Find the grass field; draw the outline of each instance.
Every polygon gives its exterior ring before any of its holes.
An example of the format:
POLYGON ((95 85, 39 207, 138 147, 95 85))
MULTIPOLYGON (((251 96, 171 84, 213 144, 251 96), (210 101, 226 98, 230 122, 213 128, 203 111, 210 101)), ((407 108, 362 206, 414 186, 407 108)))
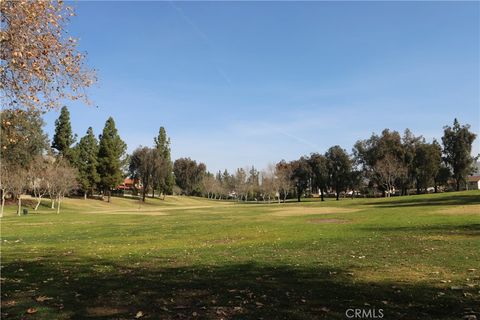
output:
POLYGON ((59 216, 45 204, 35 214, 19 217, 14 215, 15 207, 8 207, 6 216, 1 220, 2 242, 2 319, 135 319, 261 319, 344 319, 347 308, 383 309, 384 319, 460 319, 466 315, 480 315, 480 191, 462 192, 383 199, 349 199, 280 204, 242 204, 194 198, 171 197, 164 200, 150 199, 143 206, 134 200, 114 198, 111 204, 95 200, 67 199, 59 216))

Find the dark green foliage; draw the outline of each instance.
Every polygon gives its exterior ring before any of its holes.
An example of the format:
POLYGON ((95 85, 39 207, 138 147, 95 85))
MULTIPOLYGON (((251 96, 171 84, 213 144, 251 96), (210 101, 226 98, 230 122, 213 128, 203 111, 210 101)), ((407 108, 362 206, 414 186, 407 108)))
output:
POLYGON ((436 186, 435 180, 438 174, 441 167, 442 161, 442 150, 440 145, 434 139, 433 143, 422 143, 417 146, 413 163, 415 170, 415 175, 417 182, 417 194, 423 189, 426 193, 426 189, 433 184, 436 186))
POLYGON ((338 146, 332 146, 327 152, 325 156, 328 161, 329 185, 335 190, 336 194, 336 198, 338 201, 340 192, 346 191, 349 185, 352 168, 352 162, 345 150, 338 146))
POLYGON ((70 120, 70 114, 67 107, 65 105, 61 110, 59 118, 55 122, 55 132, 52 143, 52 148, 56 149, 59 155, 60 155, 71 161, 73 161, 74 154, 72 153, 71 146, 75 141, 72 131, 70 120))
POLYGON ((415 136, 407 127, 402 138, 403 156, 403 164, 406 169, 406 175, 399 180, 399 185, 401 189, 402 195, 408 194, 408 190, 417 179, 417 171, 415 163, 415 157, 418 146, 425 142, 423 136, 415 136))
POLYGON ((75 160, 75 165, 78 170, 78 180, 85 194, 89 193, 92 194, 97 185, 100 180, 100 177, 97 171, 98 163, 97 159, 99 146, 96 138, 91 127, 89 127, 85 136, 81 138, 74 151, 76 155, 75 160))
POLYGON ((172 192, 175 181, 173 174, 173 165, 171 160, 170 139, 167 135, 164 127, 160 127, 158 136, 154 138, 155 146, 157 152, 159 157, 159 164, 153 174, 153 178, 152 182, 154 190, 158 190, 165 195, 166 194, 171 194, 172 192))
POLYGON ((307 159, 302 157, 298 160, 292 161, 290 164, 292 172, 291 174, 291 178, 293 182, 296 192, 298 203, 301 197, 307 188, 308 188, 311 174, 312 171, 307 159))
POLYGON ((444 134, 442 138, 444 158, 444 160, 451 170, 456 183, 456 189, 459 190, 461 183, 465 183, 465 179, 467 175, 473 172, 473 165, 475 160, 471 155, 472 144, 476 137, 476 135, 469 130, 471 126, 467 125, 461 126, 456 118, 454 121, 453 127, 447 126, 444 127, 444 134))
POLYGON ((41 113, 37 111, 29 111, 6 109, 0 112, 1 122, 1 144, 0 157, 3 165, 11 164, 17 166, 21 166, 26 168, 35 157, 45 152, 48 146, 48 140, 47 136, 43 131, 44 122, 41 117, 41 113))
POLYGON ((324 193, 326 192, 328 185, 328 162, 327 158, 323 155, 316 153, 312 153, 308 161, 310 166, 312 181, 312 188, 320 191, 321 196, 321 200, 324 201, 324 193))
POLYGON ((382 177, 377 167, 383 167, 386 162, 400 167, 396 171, 405 171, 405 174, 397 174, 395 181, 395 185, 402 190, 402 194, 406 194, 408 189, 415 177, 415 170, 413 162, 415 155, 415 147, 422 141, 423 137, 416 137, 406 128, 403 139, 397 131, 391 131, 388 129, 384 129, 380 136, 373 134, 369 139, 357 141, 353 148, 353 152, 356 163, 364 172, 366 178, 379 189, 387 192, 384 181, 386 177, 382 177))
POLYGON ((189 158, 180 158, 175 161, 173 168, 175 176, 175 181, 178 187, 180 187, 185 195, 201 195, 201 183, 204 176, 206 172, 206 168, 205 164, 201 163, 197 163, 196 161, 189 158))
POLYGON ((100 177, 99 186, 105 191, 109 193, 110 190, 123 181, 123 175, 122 168, 124 164, 124 158, 126 149, 126 145, 119 136, 113 118, 110 117, 106 122, 105 126, 99 140, 98 165, 98 172, 100 177))
POLYGON ((129 169, 131 175, 133 179, 138 179, 142 184, 142 201, 145 202, 146 194, 157 176, 159 169, 162 165, 162 161, 159 154, 156 149, 152 149, 147 147, 138 147, 132 154, 130 158, 129 169))

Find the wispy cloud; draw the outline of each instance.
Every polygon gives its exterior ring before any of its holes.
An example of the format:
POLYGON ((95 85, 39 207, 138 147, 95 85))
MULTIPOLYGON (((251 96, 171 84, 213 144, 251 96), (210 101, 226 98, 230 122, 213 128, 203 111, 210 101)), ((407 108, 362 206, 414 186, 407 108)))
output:
MULTIPOLYGON (((206 33, 202 31, 194 21, 186 14, 184 10, 173 1, 170 0, 169 3, 175 10, 178 14, 193 30, 197 35, 209 48, 211 52, 216 52, 215 47, 213 43, 206 33)), ((210 63, 214 65, 213 66, 216 71, 230 87, 232 84, 230 76, 226 73, 224 69, 220 67, 213 54, 211 54, 211 59, 210 63)))

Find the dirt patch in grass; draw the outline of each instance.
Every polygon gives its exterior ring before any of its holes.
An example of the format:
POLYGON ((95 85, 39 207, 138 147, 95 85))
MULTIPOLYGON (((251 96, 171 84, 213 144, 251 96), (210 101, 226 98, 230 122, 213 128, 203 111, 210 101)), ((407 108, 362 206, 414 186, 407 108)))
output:
MULTIPOLYGON (((50 222, 44 222, 32 223, 26 222, 22 222, 20 223, 13 223, 13 225, 18 226, 38 226, 53 225, 56 223, 50 222)), ((89 221, 77 221, 73 222, 62 222, 59 224, 78 225, 88 224, 92 224, 95 222, 89 221)))
POLYGON ((172 212, 184 210, 210 209, 214 208, 227 207, 224 205, 217 206, 178 206, 158 209, 141 208, 137 209, 133 208, 129 209, 112 210, 90 211, 86 213, 93 213, 98 214, 96 213, 107 214, 123 214, 146 215, 168 215, 172 212))
POLYGON ((339 219, 309 219, 308 222, 315 224, 341 224, 348 223, 348 221, 347 220, 339 219))
POLYGON ((436 211, 433 213, 437 213, 449 215, 458 215, 467 214, 465 215, 477 214, 480 218, 480 204, 476 205, 456 206, 445 208, 436 211))
POLYGON ((347 213, 359 211, 359 209, 346 208, 332 207, 297 207, 299 206, 294 207, 277 208, 269 212, 273 215, 278 216, 292 216, 311 215, 328 214, 343 213, 347 213))
POLYGON ((87 316, 94 317, 106 317, 113 316, 126 313, 128 312, 128 309, 124 308, 112 307, 89 307, 86 309, 87 315, 87 316))
POLYGON ((15 222, 11 224, 17 226, 39 226, 52 225, 55 223, 51 222, 47 222, 31 223, 24 223, 26 222, 19 223, 15 223, 15 222))

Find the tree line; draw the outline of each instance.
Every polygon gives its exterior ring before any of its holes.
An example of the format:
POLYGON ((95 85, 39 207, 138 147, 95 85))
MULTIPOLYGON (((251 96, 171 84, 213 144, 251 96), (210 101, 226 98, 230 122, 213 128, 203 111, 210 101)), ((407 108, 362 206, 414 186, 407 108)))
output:
POLYGON ((454 190, 459 190, 467 185, 466 176, 474 173, 476 157, 471 157, 472 145, 476 137, 468 125, 461 125, 456 118, 452 126, 445 126, 440 144, 436 139, 429 143, 423 136, 416 136, 407 128, 402 135, 398 132, 385 129, 379 134, 373 134, 368 139, 360 140, 355 143, 351 153, 337 145, 330 148, 324 153, 314 153, 289 162, 283 160, 260 171, 254 168, 239 168, 231 175, 227 170, 214 174, 206 172, 201 182, 194 188, 183 188, 186 194, 202 194, 206 197, 216 199, 234 198, 240 200, 284 201, 290 197, 296 197, 299 202, 301 197, 318 194, 323 201, 326 195, 334 195, 338 201, 340 195, 357 195, 372 196, 379 194, 388 197, 394 194, 407 195, 412 191, 417 194, 438 191, 452 184, 454 190), (203 190, 195 192, 188 190, 203 190))
POLYGON ((431 187, 435 192, 453 182, 455 190, 460 190, 466 183, 466 177, 473 172, 476 158, 471 156, 472 145, 476 137, 468 125, 462 125, 455 119, 452 126, 445 126, 441 143, 434 139, 432 143, 406 129, 403 134, 386 129, 379 134, 373 134, 367 139, 356 141, 351 153, 338 146, 333 146, 323 153, 313 153, 292 161, 283 160, 260 171, 254 167, 239 168, 234 172, 220 171, 215 174, 208 172, 206 164, 187 158, 171 159, 171 142, 164 127, 160 127, 158 135, 154 138, 152 147, 140 146, 128 156, 125 143, 120 137, 113 118, 108 118, 98 140, 90 126, 78 141, 72 130, 68 108, 63 106, 55 123, 55 131, 51 145, 43 129, 44 123, 39 110, 4 109, 1 113, 1 174, 0 187, 3 209, 7 195, 18 202, 18 215, 21 209, 21 195, 29 192, 36 200, 35 211, 43 198, 50 197, 52 209, 59 211, 62 199, 72 191, 85 197, 100 195, 110 201, 111 193, 128 177, 133 178, 133 192, 140 192, 142 201, 149 193, 152 197, 176 194, 222 199, 280 201, 295 197, 299 202, 301 197, 318 194, 323 201, 326 195, 334 195, 338 200, 341 195, 374 195, 378 193, 388 197, 394 194, 407 195, 414 189, 416 193, 426 193, 431 187))

